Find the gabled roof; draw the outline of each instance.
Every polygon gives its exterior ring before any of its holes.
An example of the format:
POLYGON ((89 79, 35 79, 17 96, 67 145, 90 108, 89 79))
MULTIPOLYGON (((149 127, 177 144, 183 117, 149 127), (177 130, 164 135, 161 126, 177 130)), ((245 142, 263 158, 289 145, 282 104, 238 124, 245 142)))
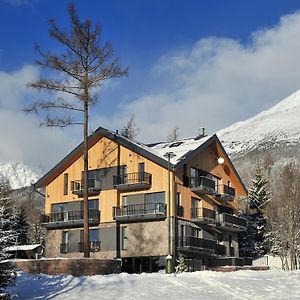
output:
MULTIPOLYGON (((106 137, 152 161, 163 167, 168 168, 168 160, 164 155, 168 152, 173 152, 176 156, 170 159, 170 166, 171 170, 175 170, 177 166, 180 166, 213 143, 219 144, 236 175, 241 182, 242 186, 246 189, 241 180, 238 174, 227 155, 217 136, 215 135, 177 140, 173 142, 162 142, 148 145, 127 139, 119 134, 111 131, 100 126, 93 134, 89 136, 89 148, 96 144, 102 137, 106 137)), ((82 142, 60 162, 38 181, 35 185, 36 188, 42 187, 48 184, 57 176, 65 170, 83 154, 83 142, 82 142)))

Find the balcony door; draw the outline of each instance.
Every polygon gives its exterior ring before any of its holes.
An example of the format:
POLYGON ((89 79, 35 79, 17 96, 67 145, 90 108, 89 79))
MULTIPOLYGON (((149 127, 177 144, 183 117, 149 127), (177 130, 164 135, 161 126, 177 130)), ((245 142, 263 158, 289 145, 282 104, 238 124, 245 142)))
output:
POLYGON ((143 163, 139 163, 138 167, 139 177, 139 182, 143 182, 145 181, 145 177, 144 179, 145 175, 144 176, 145 168, 145 164, 143 163))

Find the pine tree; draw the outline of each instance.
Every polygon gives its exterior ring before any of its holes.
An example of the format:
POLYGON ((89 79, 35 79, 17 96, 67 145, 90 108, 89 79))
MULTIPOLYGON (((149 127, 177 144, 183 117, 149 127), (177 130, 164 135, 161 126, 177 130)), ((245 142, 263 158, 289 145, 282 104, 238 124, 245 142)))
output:
POLYGON ((17 236, 17 244, 20 245, 25 245, 29 243, 29 223, 28 223, 26 214, 25 209, 21 206, 14 206, 12 210, 12 215, 14 223, 13 230, 16 232, 17 236))
POLYGON ((260 165, 261 164, 257 164, 255 171, 255 175, 250 189, 249 190, 249 198, 250 202, 249 204, 251 211, 248 215, 244 216, 248 219, 248 224, 247 231, 242 235, 241 240, 241 251, 250 256, 262 255, 267 253, 270 247, 268 242, 267 235, 267 220, 264 211, 268 204, 270 200, 269 186, 268 181, 264 178, 263 171, 260 165))
POLYGON ((9 204, 9 200, 7 197, 7 191, 9 190, 9 186, 7 182, 1 181, 0 184, 0 289, 13 282, 14 277, 13 274, 13 270, 12 266, 8 263, 2 261, 9 258, 8 253, 4 249, 9 246, 12 245, 15 240, 16 236, 15 232, 13 230, 14 223, 11 214, 11 210, 9 204))

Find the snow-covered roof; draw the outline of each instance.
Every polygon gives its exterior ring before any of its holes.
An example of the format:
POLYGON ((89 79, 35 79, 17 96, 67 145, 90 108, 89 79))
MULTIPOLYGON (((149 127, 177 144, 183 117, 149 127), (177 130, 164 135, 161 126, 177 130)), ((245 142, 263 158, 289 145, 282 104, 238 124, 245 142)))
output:
POLYGON ((7 247, 3 250, 8 252, 15 251, 25 251, 34 250, 41 246, 41 244, 34 244, 30 245, 20 245, 7 247))
POLYGON ((176 165, 181 161, 187 157, 187 155, 198 148, 211 138, 213 136, 205 136, 205 137, 198 138, 200 137, 192 138, 187 138, 170 142, 162 142, 148 145, 144 145, 145 149, 149 151, 163 159, 168 160, 168 159, 169 158, 165 157, 166 153, 171 152, 175 154, 175 156, 171 158, 170 156, 170 162, 174 165, 176 165))

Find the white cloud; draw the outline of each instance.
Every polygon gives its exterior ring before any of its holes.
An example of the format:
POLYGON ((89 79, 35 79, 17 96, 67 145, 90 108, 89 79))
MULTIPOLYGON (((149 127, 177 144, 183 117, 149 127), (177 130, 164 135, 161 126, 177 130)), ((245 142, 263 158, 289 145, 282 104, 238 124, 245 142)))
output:
POLYGON ((137 125, 142 129, 140 136, 141 140, 154 141, 165 138, 175 125, 179 126, 181 136, 195 135, 199 127, 204 126, 211 132, 218 130, 235 122, 249 117, 271 106, 291 93, 300 88, 300 12, 282 17, 278 25, 272 28, 266 28, 253 33, 247 45, 243 45, 239 41, 225 38, 210 37, 201 39, 190 49, 169 53, 160 58, 152 70, 152 75, 160 83, 142 96, 128 103, 121 105, 113 117, 101 117, 105 126, 119 128, 131 115, 135 113, 137 125))
POLYGON ((39 72, 37 68, 31 65, 27 65, 17 71, 9 73, 1 71, 0 74, 0 135, 1 139, 0 154, 0 162, 11 160, 21 161, 27 164, 34 169, 42 169, 46 171, 60 160, 73 148, 78 141, 73 131, 71 135, 69 130, 52 129, 39 126, 40 121, 36 115, 30 115, 26 116, 22 111, 26 103, 36 100, 39 95, 34 91, 26 87, 27 83, 38 78, 39 72))

